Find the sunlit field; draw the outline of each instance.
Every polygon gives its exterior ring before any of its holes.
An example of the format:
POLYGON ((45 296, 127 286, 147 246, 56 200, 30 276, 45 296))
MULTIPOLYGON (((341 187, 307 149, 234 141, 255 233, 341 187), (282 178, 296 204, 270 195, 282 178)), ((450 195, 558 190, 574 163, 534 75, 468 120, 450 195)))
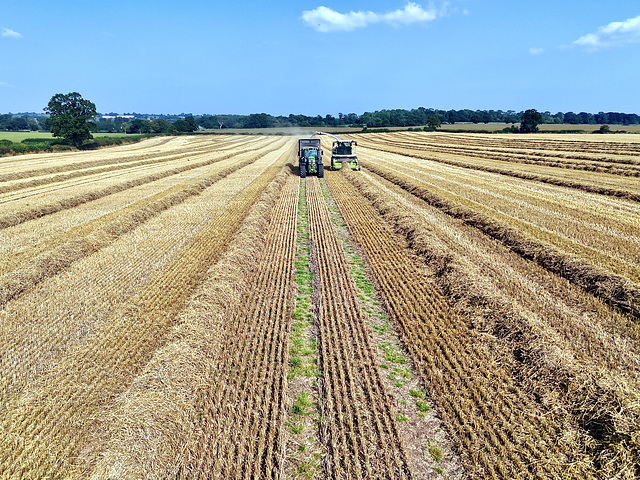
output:
MULTIPOLYGON (((298 176, 297 136, 207 135, 150 138, 135 144, 85 151, 20 155, 0 158, 0 478, 175 478, 418 479, 427 478, 632 479, 640 475, 640 135, 503 135, 401 132, 344 135, 357 140, 361 171, 326 171, 324 178, 298 176)), ((322 136, 326 165, 331 155, 331 140, 322 136)), ((20 132, 6 138, 17 141, 39 135, 20 132)))

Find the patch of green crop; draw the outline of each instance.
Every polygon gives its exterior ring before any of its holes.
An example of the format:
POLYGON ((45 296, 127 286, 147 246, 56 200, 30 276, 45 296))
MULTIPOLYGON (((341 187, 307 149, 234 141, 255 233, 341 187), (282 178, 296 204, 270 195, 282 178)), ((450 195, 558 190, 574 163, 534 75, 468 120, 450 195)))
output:
POLYGON ((378 347, 383 350, 385 360, 391 363, 402 364, 406 364, 406 359, 401 353, 397 351, 397 347, 390 342, 386 342, 378 347))

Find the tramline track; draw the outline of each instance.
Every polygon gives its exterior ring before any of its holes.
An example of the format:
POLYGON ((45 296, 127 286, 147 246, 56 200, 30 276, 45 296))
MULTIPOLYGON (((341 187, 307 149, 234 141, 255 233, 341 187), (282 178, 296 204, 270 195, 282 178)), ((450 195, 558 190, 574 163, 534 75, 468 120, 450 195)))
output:
POLYGON ((367 173, 347 177, 401 237, 407 238, 413 250, 438 272, 435 280, 451 298, 459 312, 470 317, 474 330, 490 333, 493 355, 512 368, 517 382, 523 389, 550 400, 554 410, 567 412, 561 416, 575 425, 565 427, 567 432, 580 430, 586 437, 574 449, 588 451, 595 465, 600 465, 599 478, 611 478, 614 472, 620 472, 620 478, 629 478, 638 451, 631 432, 638 431, 638 378, 637 373, 640 331, 634 323, 578 288, 518 256, 473 228, 451 218, 375 174, 367 173), (607 425, 605 435, 599 433, 602 424, 607 425), (616 410, 615 421, 608 415, 616 410))
POLYGON ((329 451, 325 466, 325 473, 328 478, 370 479, 395 478, 412 478, 403 444, 397 429, 389 397, 379 376, 377 363, 365 325, 365 315, 357 299, 356 288, 334 230, 317 178, 311 176, 307 180, 307 197, 310 225, 309 229, 312 252, 316 259, 317 287, 319 294, 319 320, 322 384, 321 392, 326 399, 321 408, 326 419, 323 423, 327 433, 323 439, 329 451))
MULTIPOLYGON (((498 137, 395 134, 358 136, 364 172, 345 171, 303 179, 294 174, 294 139, 234 136, 221 141, 182 137, 154 146, 54 156, 50 168, 69 170, 8 181, 5 198, 42 190, 38 195, 0 205, 0 222, 14 212, 35 214, 0 232, 0 479, 231 479, 322 479, 497 478, 507 480, 633 478, 638 475, 638 377, 640 330, 632 316, 610 305, 617 300, 621 310, 637 304, 633 290, 613 290, 608 305, 543 264, 564 247, 582 256, 603 252, 621 275, 604 277, 579 266, 586 282, 604 288, 637 277, 636 209, 631 201, 414 158, 424 136, 434 148, 464 146, 458 158, 483 149, 509 150, 498 137), (199 166, 150 181, 149 174, 205 162, 199 166), (61 199, 56 211, 40 210, 61 199), (104 183, 84 183, 104 174, 104 183), (388 153, 387 146, 407 152, 388 153)), ((537 171, 566 179, 611 179, 612 175, 540 166, 537 171)), ((38 168, 7 162, 3 174, 27 175, 38 168)), ((534 167, 504 162, 505 167, 521 174, 534 167)), ((497 166, 497 161, 467 159, 483 167, 497 166)), ((517 154, 545 155, 531 148, 517 154)), ((560 268, 574 268, 561 257, 560 268)))

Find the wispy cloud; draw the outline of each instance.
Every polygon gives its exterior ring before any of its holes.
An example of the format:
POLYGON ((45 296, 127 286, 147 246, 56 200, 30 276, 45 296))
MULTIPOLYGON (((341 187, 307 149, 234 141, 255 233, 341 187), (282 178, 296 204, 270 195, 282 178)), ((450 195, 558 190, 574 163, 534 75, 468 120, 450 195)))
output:
POLYGON ((533 47, 529 49, 529 51, 530 55, 537 56, 541 55, 545 50, 544 48, 537 48, 533 47))
POLYGON ((605 26, 601 27, 594 33, 587 34, 574 41, 572 45, 585 48, 593 51, 605 48, 614 47, 632 43, 640 42, 640 16, 620 22, 612 22, 605 26))
POLYGON ((0 88, 15 88, 15 86, 7 82, 0 81, 0 88))
POLYGON ((416 3, 408 2, 403 9, 399 9, 388 13, 377 13, 370 11, 363 11, 344 13, 340 13, 327 7, 321 6, 313 10, 303 12, 302 19, 309 26, 320 32, 350 31, 377 23, 384 23, 396 26, 433 21, 446 13, 447 2, 439 9, 433 6, 426 9, 416 3))
POLYGON ((7 28, 3 28, 1 34, 0 34, 2 37, 18 39, 23 37, 21 34, 17 32, 7 28))

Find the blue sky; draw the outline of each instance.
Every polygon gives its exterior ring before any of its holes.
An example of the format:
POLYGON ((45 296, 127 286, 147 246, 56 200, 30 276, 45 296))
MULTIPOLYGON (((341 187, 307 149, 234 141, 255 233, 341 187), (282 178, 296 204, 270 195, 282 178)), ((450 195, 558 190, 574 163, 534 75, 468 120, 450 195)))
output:
POLYGON ((458 0, 440 1, 370 0, 252 1, 184 0, 180 2, 157 0, 91 2, 84 0, 0 0, 0 113, 30 111, 41 112, 53 94, 77 91, 96 104, 99 112, 190 113, 196 114, 251 113, 324 115, 398 108, 484 109, 592 112, 607 111, 640 112, 640 0, 539 0, 531 3, 512 0, 458 0))

